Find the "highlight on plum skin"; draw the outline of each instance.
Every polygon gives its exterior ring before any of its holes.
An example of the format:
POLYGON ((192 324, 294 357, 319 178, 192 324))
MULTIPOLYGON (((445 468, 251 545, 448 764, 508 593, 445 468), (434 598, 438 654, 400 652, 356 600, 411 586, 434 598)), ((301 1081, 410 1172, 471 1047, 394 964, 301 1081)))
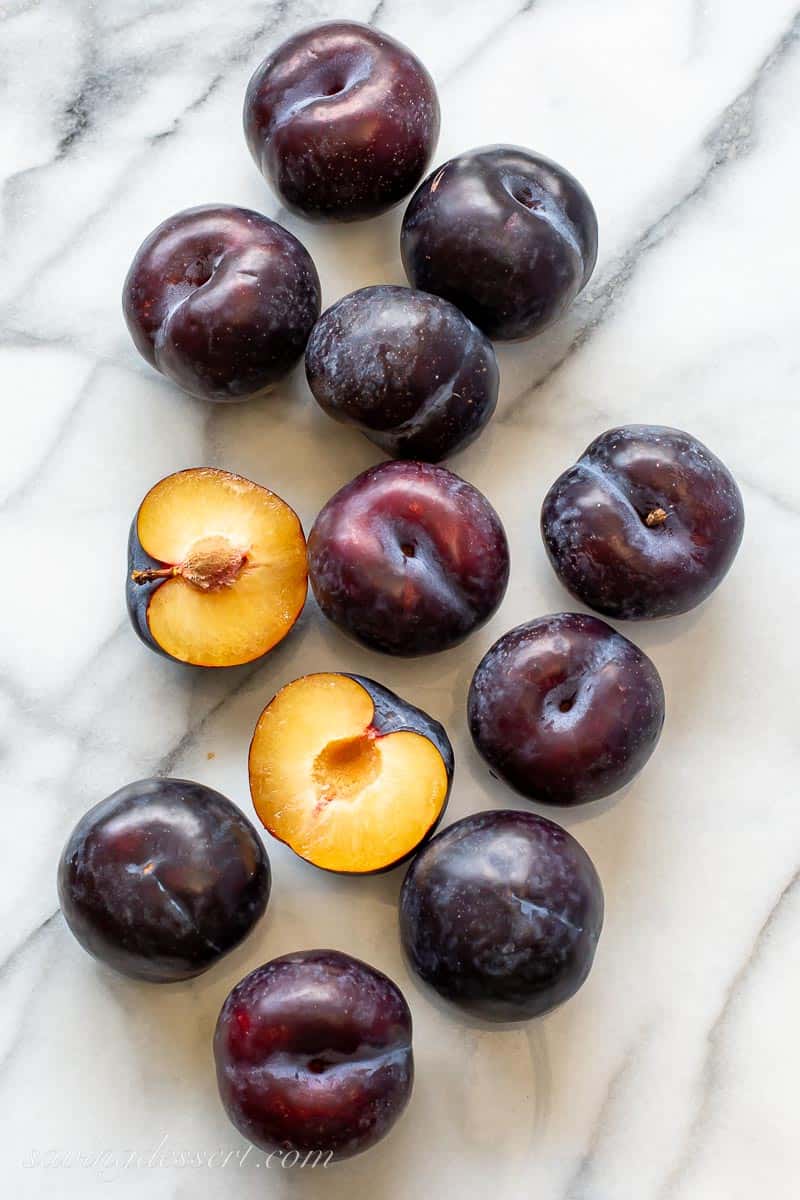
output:
POLYGON ((468 816, 436 835, 411 862, 401 891, 399 935, 410 967, 444 998, 480 1018, 502 1021, 525 1020, 540 1016, 574 996, 591 970, 602 927, 604 903, 601 883, 591 859, 577 841, 559 825, 536 814, 497 809, 468 816))
POLYGON ((398 986, 380 971, 340 951, 320 949, 285 955, 257 968, 232 989, 222 1008, 213 1038, 219 1094, 231 1122, 244 1137, 262 1149, 321 1155, 326 1165, 367 1150, 388 1134, 408 1104, 413 1084, 412 1020, 408 1006, 398 986))
POLYGON ((499 777, 526 798, 547 804, 576 805, 606 797, 630 782, 648 761, 660 738, 665 712, 664 690, 657 668, 642 650, 597 617, 576 613, 562 613, 543 617, 519 626, 502 636, 487 652, 474 673, 467 702, 470 733, 479 752, 499 777))
POLYGON ((470 445, 489 421, 496 407, 499 382, 497 361, 491 342, 457 308, 438 297, 403 287, 381 285, 363 288, 340 299, 324 313, 313 330, 306 349, 306 374, 312 393, 323 410, 338 421, 352 425, 392 457, 436 462, 470 445))
POLYGON ((349 21, 332 21, 312 26, 287 39, 258 67, 250 81, 244 104, 244 126, 248 147, 257 166, 290 210, 310 220, 351 221, 378 215, 404 199, 422 178, 439 138, 440 107, 432 78, 418 58, 404 45, 371 26, 349 21))
POLYGON ((576 462, 557 479, 544 498, 541 515, 541 531, 548 557, 562 584, 586 606, 612 618, 635 620, 672 616, 692 610, 710 596, 731 568, 743 536, 745 519, 741 494, 731 471, 697 438, 681 430, 655 425, 629 425, 608 430, 595 439, 576 462))
POLYGON ((448 299, 493 340, 517 340, 532 337, 561 317, 588 281, 596 264, 598 237, 596 213, 584 188, 565 168, 543 156, 517 146, 493 145, 466 152, 435 169, 420 185, 408 205, 402 225, 401 252, 406 275, 413 286, 448 299))
POLYGON ((410 656, 437 652, 458 644, 489 619, 502 601, 508 583, 510 564, 508 544, 501 521, 484 494, 444 467, 413 461, 389 461, 367 470, 337 492, 319 513, 308 539, 309 580, 322 614, 367 646, 390 654, 410 656))
POLYGON ((277 495, 248 479, 214 468, 193 468, 168 476, 152 487, 138 509, 130 531, 126 591, 128 611, 134 630, 148 647, 176 661, 204 667, 228 667, 254 661, 276 646, 291 630, 304 607, 307 591, 306 545, 302 527, 294 511, 277 495))
POLYGON ((314 263, 302 243, 281 225, 254 211, 226 205, 206 206, 186 210, 169 217, 144 240, 135 255, 123 287, 123 313, 134 344, 148 363, 194 397, 217 402, 242 401, 264 392, 285 376, 303 355, 307 340, 320 311, 320 283, 314 263))
POLYGON ((252 740, 249 757, 250 788, 256 813, 268 831, 308 862, 323 869, 350 874, 365 874, 388 870, 408 858, 435 830, 447 806, 454 770, 453 750, 444 728, 429 715, 369 678, 341 673, 319 673, 298 678, 281 689, 262 712, 252 740))
POLYGON ((89 810, 75 826, 62 853, 58 870, 59 901, 68 928, 87 952, 122 974, 152 982, 173 982, 198 976, 243 941, 267 909, 271 879, 268 856, 255 829, 239 809, 221 794, 201 784, 179 779, 155 778, 128 784, 89 810))

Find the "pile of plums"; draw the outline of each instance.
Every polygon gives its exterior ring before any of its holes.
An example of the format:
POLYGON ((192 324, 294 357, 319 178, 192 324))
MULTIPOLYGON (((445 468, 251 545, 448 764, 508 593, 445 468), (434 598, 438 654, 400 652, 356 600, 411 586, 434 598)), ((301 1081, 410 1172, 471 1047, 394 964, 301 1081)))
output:
MULTIPOLYGON (((360 430, 391 457, 347 483, 321 509, 307 539, 292 507, 264 486, 215 467, 188 468, 155 483, 138 508, 130 531, 127 601, 133 628, 149 647, 180 663, 222 668, 256 660, 287 636, 305 604, 309 581, 322 614, 373 651, 424 656, 457 645, 488 620, 503 600, 511 566, 504 525, 484 495, 439 463, 477 438, 495 410, 499 379, 492 339, 529 338, 560 317, 593 273, 598 225, 586 191, 565 169, 535 153, 503 145, 467 152, 423 176, 437 142, 440 112, 432 78, 411 51, 370 27, 340 21, 314 27, 282 44, 254 73, 245 100, 245 131, 251 154, 288 209, 308 219, 351 221, 384 212, 415 189, 403 221, 400 252, 412 288, 373 286, 342 297, 321 316, 318 272, 298 238, 260 213, 224 206, 199 207, 167 219, 141 244, 124 285, 124 312, 133 340, 147 361, 189 393, 216 402, 244 400, 277 383, 304 354, 309 387, 325 413, 360 430)), ((315 867, 356 876, 389 869, 411 858, 400 895, 400 937, 411 970, 450 1002, 485 1019, 506 1021, 537 1017, 574 995, 590 972, 603 921, 603 893, 596 870, 582 847, 559 825, 528 810, 473 813, 435 835, 454 782, 454 750, 441 724, 369 677, 328 671, 288 682, 262 711, 252 739, 248 771, 254 811, 269 833, 315 867)), ((257 1146, 350 1155, 371 1146, 389 1130, 409 1100, 413 1077, 411 1013, 398 987, 378 970, 341 952, 321 949, 286 955, 254 970, 231 991, 220 1013, 214 1044, 220 1096, 235 1126, 257 1146)), ((122 973, 159 983, 187 979, 207 969, 246 937, 267 907, 272 877, 262 839, 237 806, 202 784, 161 777, 130 784, 91 809, 76 826, 61 857, 58 878, 63 915, 83 948, 122 973)), ((643 619, 685 612, 705 600, 729 570, 743 533, 742 497, 728 469, 696 438, 671 428, 632 425, 603 432, 549 489, 540 527, 550 562, 571 595, 606 618, 643 619)), ((494 774, 528 800, 565 807, 607 797, 629 782, 653 754, 664 722, 664 692, 657 668, 638 647, 596 615, 568 612, 533 619, 498 639, 475 669, 467 704, 471 738, 494 774)))

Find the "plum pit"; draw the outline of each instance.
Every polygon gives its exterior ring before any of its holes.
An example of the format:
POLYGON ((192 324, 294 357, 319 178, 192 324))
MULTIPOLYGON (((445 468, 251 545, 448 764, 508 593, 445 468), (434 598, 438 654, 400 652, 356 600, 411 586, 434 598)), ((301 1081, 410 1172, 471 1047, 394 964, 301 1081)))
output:
POLYGON ((246 552, 236 547, 226 538, 217 535, 199 539, 191 548, 181 563, 163 568, 132 571, 132 580, 139 585, 162 578, 180 577, 202 591, 214 591, 234 584, 247 560, 246 552))

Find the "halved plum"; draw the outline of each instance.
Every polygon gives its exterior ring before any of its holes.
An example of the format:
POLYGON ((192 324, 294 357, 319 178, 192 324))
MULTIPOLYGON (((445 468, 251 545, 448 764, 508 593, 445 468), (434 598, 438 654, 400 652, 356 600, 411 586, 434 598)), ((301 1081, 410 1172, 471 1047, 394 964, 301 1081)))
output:
POLYGON ((256 813, 269 832, 310 863, 326 870, 363 875, 391 868, 408 857, 433 832, 445 809, 455 767, 452 747, 443 727, 422 711, 369 678, 340 673, 316 673, 296 679, 278 692, 260 716, 250 748, 249 767, 250 788, 256 813))
POLYGON ((288 634, 304 606, 307 589, 306 545, 302 527, 294 511, 273 492, 243 477, 213 468, 193 468, 165 477, 149 491, 138 510, 130 532, 127 604, 134 630, 149 647, 177 661, 209 667, 227 667, 250 662, 264 655, 288 634))

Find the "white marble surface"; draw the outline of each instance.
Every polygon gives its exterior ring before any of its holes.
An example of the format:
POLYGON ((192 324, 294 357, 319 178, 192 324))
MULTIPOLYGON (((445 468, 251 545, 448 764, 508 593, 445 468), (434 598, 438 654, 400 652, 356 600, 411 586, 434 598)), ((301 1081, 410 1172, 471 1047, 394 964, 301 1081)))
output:
MULTIPOLYGON (((2 215, 0 345, 4 408, 0 524, 4 563, 2 665, 4 822, 0 951, 0 1160, 7 1196, 240 1197, 458 1196, 459 1200, 797 1200, 800 807, 797 796, 798 374, 797 98, 800 85, 800 15, 793 0, 367 0, 337 5, 329 0, 5 0, 0 9, 2 215), (287 33, 316 18, 340 15, 375 21, 416 48, 437 77, 444 114, 438 159, 489 141, 521 142, 559 159, 584 181, 600 213, 602 249, 597 275, 569 320, 537 342, 501 350, 502 404, 488 432, 451 465, 487 493, 505 520, 513 551, 512 587, 495 620, 460 649, 420 662, 393 661, 353 647, 308 606, 299 631, 261 666, 214 675, 186 671, 147 652, 128 627, 122 594, 127 528, 137 502, 156 478, 185 465, 218 464, 265 482, 295 505, 307 526, 330 493, 378 456, 373 447, 318 413, 299 374, 270 401, 220 410, 183 397, 135 356, 119 315, 120 280, 141 237, 168 213, 204 201, 229 201, 280 214, 248 156, 238 124, 245 83, 256 62, 287 33), (402 965, 395 928, 400 873, 362 881, 326 877, 271 844, 275 888, 268 916, 244 947, 195 983, 156 989, 117 978, 94 964, 69 936, 55 906, 55 862, 68 830, 86 807, 125 782, 155 771, 197 777, 248 807, 245 752, 256 717, 277 686, 306 670, 343 668, 373 674, 447 723, 459 762, 449 817, 520 802, 490 778, 465 736, 464 697, 472 669, 493 638, 521 620, 571 605, 548 568, 536 527, 547 485, 601 429, 630 420, 670 423, 697 433, 732 467, 742 486, 749 520, 743 549, 723 589, 689 617, 626 629, 654 657, 667 685, 668 719, 660 748, 637 782, 612 801, 564 818, 595 859, 606 890, 607 922, 592 977, 576 999, 542 1021, 511 1028, 469 1027, 422 996, 402 965), (336 946, 368 959, 402 983, 414 1010, 418 1077, 412 1105, 392 1136, 370 1154, 322 1174, 240 1166, 166 1166, 165 1154, 244 1148, 218 1107, 208 1043, 220 1003, 236 978, 273 955, 312 945, 336 946)), ((396 214, 360 227, 321 230, 287 219, 317 259, 327 302, 367 282, 401 281, 396 214)))

